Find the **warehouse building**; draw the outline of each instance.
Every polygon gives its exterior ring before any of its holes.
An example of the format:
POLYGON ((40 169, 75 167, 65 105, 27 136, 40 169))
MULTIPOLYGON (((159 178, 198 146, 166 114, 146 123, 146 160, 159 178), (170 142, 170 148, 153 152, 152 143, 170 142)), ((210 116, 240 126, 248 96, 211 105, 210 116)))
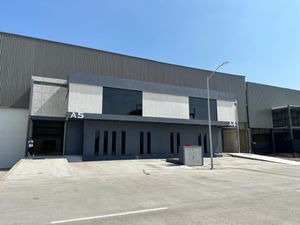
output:
MULTIPOLYGON (((38 155, 82 155, 84 159, 128 158, 135 157, 177 156, 179 146, 187 144, 201 145, 205 152, 209 153, 206 80, 211 71, 186 67, 118 54, 72 45, 6 33, 0 33, 1 68, 0 85, 0 167, 10 167, 26 154, 26 140, 31 137, 35 140, 35 148, 38 155)), ((213 152, 238 151, 236 127, 231 127, 238 118, 240 130, 241 151, 248 151, 245 77, 231 74, 218 73, 210 80, 213 135, 213 152)))
POLYGON ((300 153, 300 91, 255 83, 247 82, 247 99, 249 128, 251 135, 251 142, 252 152, 260 154, 281 153, 300 153))
MULTIPOLYGON (((206 79, 212 71, 197 69, 129 56, 78 46, 0 32, 0 168, 10 167, 26 155, 26 143, 29 138, 34 138, 36 155, 55 156, 81 155, 85 160, 160 157, 176 157, 180 146, 188 144, 201 145, 205 154, 209 154, 208 120, 206 79)), ((210 83, 213 151, 215 154, 223 152, 249 152, 264 154, 285 152, 294 153, 300 151, 300 91, 247 82, 244 76, 216 72, 210 83), (240 143, 236 140, 239 132, 240 143), (237 133, 237 122, 240 127, 237 133)))
MULTIPOLYGON (((36 154, 43 155, 82 155, 84 159, 128 158, 134 156, 142 157, 165 156, 176 156, 179 151, 179 147, 184 144, 202 145, 206 154, 208 153, 208 128, 207 101, 205 93, 198 89, 126 79, 90 74, 75 74, 70 75, 67 80, 39 77, 32 77, 31 98, 29 106, 29 134, 36 142, 36 154)), ((222 127, 228 127, 230 122, 235 122, 235 98, 231 93, 213 92, 211 103, 211 113, 213 129, 213 146, 215 154, 222 152, 222 127)))

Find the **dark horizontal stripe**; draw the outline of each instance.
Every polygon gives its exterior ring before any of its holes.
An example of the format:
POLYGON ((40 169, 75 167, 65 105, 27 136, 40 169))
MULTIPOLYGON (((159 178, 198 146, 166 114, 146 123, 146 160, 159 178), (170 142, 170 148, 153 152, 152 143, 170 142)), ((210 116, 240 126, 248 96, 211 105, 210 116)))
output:
MULTIPOLYGON (((84 117, 85 118, 81 119, 70 118, 72 112, 68 112, 67 115, 67 120, 99 120, 116 121, 137 122, 158 123, 176 124, 195 125, 200 125, 207 126, 209 121, 205 120, 183 119, 166 118, 150 117, 137 116, 121 115, 100 114, 86 113, 84 113, 84 117)), ((216 121, 212 121, 212 126, 216 126, 221 127, 229 126, 229 122, 216 121)))

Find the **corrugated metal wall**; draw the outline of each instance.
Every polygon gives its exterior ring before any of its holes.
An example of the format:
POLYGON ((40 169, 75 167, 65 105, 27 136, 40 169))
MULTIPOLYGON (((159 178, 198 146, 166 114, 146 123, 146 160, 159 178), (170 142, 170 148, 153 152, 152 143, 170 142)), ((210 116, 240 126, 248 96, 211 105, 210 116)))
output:
MULTIPOLYGON (((207 71, 148 60, 81 47, 32 38, 4 33, 0 33, 0 50, 1 54, 0 63, 0 107, 28 108, 29 102, 29 95, 30 79, 31 75, 46 76, 56 78, 66 79, 69 74, 73 72, 93 73, 131 79, 167 84, 206 89, 206 76, 211 72, 207 71)), ((246 105, 245 82, 245 77, 241 76, 226 75, 218 73, 211 81, 211 89, 227 92, 232 92, 237 96, 239 107, 239 118, 240 122, 246 122, 246 105)))
POLYGON ((300 91, 282 88, 266 85, 248 82, 247 83, 247 96, 248 102, 249 124, 250 128, 273 128, 272 115, 272 108, 291 104, 292 105, 300 105, 300 91))

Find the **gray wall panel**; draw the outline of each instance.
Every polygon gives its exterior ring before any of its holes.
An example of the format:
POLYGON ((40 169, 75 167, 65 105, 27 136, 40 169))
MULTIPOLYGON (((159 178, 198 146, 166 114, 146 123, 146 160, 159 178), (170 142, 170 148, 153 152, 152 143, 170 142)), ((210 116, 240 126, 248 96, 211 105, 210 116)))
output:
POLYGON ((83 121, 70 121, 67 123, 66 130, 67 128, 65 143, 65 155, 80 155, 82 154, 83 144, 83 121))
POLYGON ((255 83, 247 82, 247 96, 248 102, 249 124, 250 128, 273 128, 272 115, 272 108, 282 106, 289 105, 300 105, 300 91, 283 88, 260 84, 255 83))
POLYGON ((68 103, 67 94, 68 96, 68 91, 67 87, 58 86, 33 83, 32 98, 30 116, 38 116, 65 117, 66 115, 68 103))
MULTIPOLYGON (((174 150, 176 154, 176 134, 180 132, 180 144, 183 145, 189 144, 198 145, 198 136, 201 132, 202 146, 204 143, 204 135, 208 136, 208 128, 203 126, 192 126, 167 124, 150 123, 152 124, 140 123, 136 123, 104 121, 84 121, 84 138, 83 157, 94 157, 95 135, 96 131, 100 131, 100 139, 99 158, 103 158, 103 143, 104 131, 109 131, 108 140, 108 156, 111 156, 112 140, 112 131, 117 131, 117 143, 118 141, 116 152, 120 153, 121 132, 126 130, 126 155, 140 155, 140 132, 144 132, 144 152, 147 156, 147 132, 151 132, 151 154, 170 154, 170 132, 174 132, 174 150)), ((213 147, 216 153, 222 152, 221 128, 213 127, 212 131, 213 139, 213 147)), ((209 143, 207 140, 207 149, 209 153, 209 143)))
MULTIPOLYGON (((164 63, 133 57, 82 47, 43 40, 10 34, 4 33, 0 33, 1 68, 0 81, 0 107, 7 107, 28 108, 29 102, 29 95, 30 77, 33 75, 67 79, 68 75, 74 72, 91 73, 146 81, 166 84, 177 85, 195 88, 206 89, 206 78, 210 71, 191 68, 164 63)), ((240 122, 246 122, 246 116, 245 77, 227 74, 217 73, 211 81, 211 89, 226 92, 232 92, 237 96, 239 105, 239 116, 240 122)))
POLYGON ((15 163, 25 156, 26 140, 26 136, 28 120, 28 110, 22 109, 0 109, 0 164, 0 168, 8 168, 12 167, 15 163))

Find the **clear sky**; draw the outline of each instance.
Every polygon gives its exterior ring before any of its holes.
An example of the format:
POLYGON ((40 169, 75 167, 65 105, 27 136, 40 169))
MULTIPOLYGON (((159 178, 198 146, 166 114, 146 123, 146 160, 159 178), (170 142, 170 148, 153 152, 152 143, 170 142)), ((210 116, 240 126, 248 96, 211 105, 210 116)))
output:
POLYGON ((212 70, 225 60, 231 61, 220 70, 230 73, 245 75, 247 81, 263 83, 291 88, 300 90, 300 0, 105 0, 0 0, 0 31, 15 33, 85 46, 120 53, 171 63, 212 70))

